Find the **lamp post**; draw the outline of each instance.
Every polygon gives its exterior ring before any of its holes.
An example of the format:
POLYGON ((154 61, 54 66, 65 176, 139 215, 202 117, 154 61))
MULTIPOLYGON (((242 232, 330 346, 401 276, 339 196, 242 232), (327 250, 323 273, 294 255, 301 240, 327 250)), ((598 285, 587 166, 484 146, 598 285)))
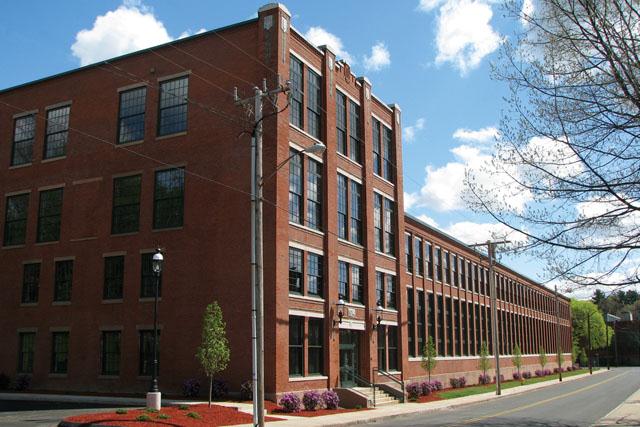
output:
POLYGON ((154 328, 153 351, 153 371, 151 385, 146 399, 147 407, 153 409, 160 410, 161 404, 161 395, 158 386, 158 310, 159 285, 162 272, 164 259, 161 251, 158 247, 152 258, 152 268, 155 278, 154 303, 154 328))
MULTIPOLYGON (((605 316, 605 328, 606 334, 607 356, 607 370, 610 370, 610 361, 611 357, 608 327, 608 323, 613 322, 614 326, 614 340, 615 338, 615 331, 616 321, 620 320, 621 318, 617 316, 606 313, 605 316)), ((617 344, 616 346, 616 367, 617 365, 617 344)))
POLYGON ((591 323, 590 321, 591 317, 595 312, 596 311, 592 311, 587 317, 588 335, 588 360, 589 372, 591 376, 593 372, 592 369, 592 360, 591 351, 592 353, 591 344, 591 323))

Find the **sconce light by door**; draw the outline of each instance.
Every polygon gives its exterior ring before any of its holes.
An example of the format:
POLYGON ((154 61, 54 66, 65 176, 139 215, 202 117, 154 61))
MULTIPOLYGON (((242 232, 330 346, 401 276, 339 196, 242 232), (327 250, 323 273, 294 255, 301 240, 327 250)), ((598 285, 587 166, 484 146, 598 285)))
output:
POLYGON ((381 305, 379 301, 376 307, 376 320, 373 326, 373 330, 376 330, 379 325, 381 324, 382 318, 383 307, 381 305))
POLYGON ((345 303, 343 299, 339 299, 336 304, 336 310, 338 318, 338 321, 334 320, 334 327, 336 324, 341 324, 342 322, 343 316, 344 318, 345 303))

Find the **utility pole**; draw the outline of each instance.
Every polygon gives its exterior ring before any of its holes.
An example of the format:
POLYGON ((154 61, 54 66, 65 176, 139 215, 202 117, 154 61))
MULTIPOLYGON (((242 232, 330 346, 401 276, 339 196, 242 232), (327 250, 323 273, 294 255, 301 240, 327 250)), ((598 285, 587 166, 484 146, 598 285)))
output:
POLYGON ((591 324, 590 320, 593 313, 593 312, 588 315, 587 319, 588 333, 588 363, 590 375, 593 373, 592 368, 591 351, 592 353, 591 346, 591 324))
POLYGON ((510 243, 510 241, 504 240, 499 241, 488 241, 485 243, 470 245, 470 247, 487 246, 489 269, 489 278, 491 307, 491 323, 493 332, 492 335, 492 344, 495 362, 496 384, 496 395, 501 395, 500 365, 498 343, 498 332, 499 334, 497 318, 497 296, 495 279, 494 268, 495 251, 496 245, 510 243))
POLYGON ((253 109, 254 123, 252 134, 251 151, 251 243, 252 249, 251 253, 252 319, 252 381, 253 403, 253 425, 263 427, 265 423, 264 408, 264 331, 263 266, 263 136, 263 102, 266 97, 276 108, 274 115, 278 114, 276 101, 278 94, 288 92, 290 87, 280 85, 276 89, 268 90, 266 79, 263 79, 262 89, 254 86, 254 96, 243 100, 239 99, 236 88, 234 88, 234 100, 236 104, 244 106, 249 112, 253 109))
POLYGON ((559 381, 562 382, 562 358, 561 335, 560 331, 559 308, 559 299, 558 297, 557 284, 554 291, 555 293, 555 300, 556 322, 556 346, 559 381))

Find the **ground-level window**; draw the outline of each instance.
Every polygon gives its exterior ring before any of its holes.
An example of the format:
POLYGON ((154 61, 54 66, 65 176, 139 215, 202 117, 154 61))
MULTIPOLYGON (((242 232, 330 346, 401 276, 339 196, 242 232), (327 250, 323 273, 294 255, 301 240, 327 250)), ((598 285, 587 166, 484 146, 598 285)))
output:
POLYGON ((324 375, 324 318, 309 317, 289 316, 289 376, 294 377, 324 375))
POLYGON ((52 332, 51 370, 51 373, 58 374, 66 374, 68 369, 69 336, 69 332, 52 332))
POLYGON ((321 375, 323 372, 323 319, 309 318, 308 327, 308 373, 311 375, 321 375))
POLYGON ((289 319, 289 377, 304 376, 304 317, 290 316, 289 319))
POLYGON ((385 371, 396 371, 398 368, 398 330, 397 326, 391 326, 381 325, 377 327, 378 343, 378 369, 385 371))
MULTIPOLYGON (((141 330, 139 333, 139 375, 144 376, 151 376, 153 372, 154 355, 153 352, 154 330, 141 330)), ((158 372, 160 367, 160 331, 158 331, 158 351, 157 349, 158 357, 158 372)))
POLYGON ((17 373, 33 373, 33 368, 35 345, 35 339, 36 335, 35 332, 23 332, 19 334, 18 360, 17 373))
POLYGON ((102 331, 102 340, 101 374, 103 375, 116 376, 120 374, 120 358, 121 336, 121 331, 102 331))

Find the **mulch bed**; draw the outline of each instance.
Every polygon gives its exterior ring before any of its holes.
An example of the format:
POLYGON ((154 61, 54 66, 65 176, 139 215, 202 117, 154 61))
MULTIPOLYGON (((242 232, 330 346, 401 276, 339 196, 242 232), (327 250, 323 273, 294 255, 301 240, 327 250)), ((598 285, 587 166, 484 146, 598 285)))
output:
MULTIPOLYGON (((207 404, 198 405, 189 405, 189 409, 183 410, 176 406, 163 407, 159 413, 148 412, 144 409, 127 410, 127 414, 118 414, 114 412, 90 414, 69 417, 64 419, 61 425, 70 427, 77 426, 92 426, 148 427, 161 425, 175 427, 190 427, 223 426, 252 423, 252 415, 240 412, 235 408, 213 405, 209 408, 207 404), (152 421, 137 421, 136 418, 142 415, 150 417, 152 421), (192 418, 186 415, 190 413, 196 413, 201 418, 192 418), (165 419, 159 418, 160 414, 164 414, 170 417, 165 419)), ((266 417, 266 421, 279 421, 283 419, 274 417, 266 417)))
POLYGON ((414 402, 420 403, 424 403, 436 401, 443 400, 440 396, 437 395, 437 393, 431 393, 430 395, 426 396, 421 396, 414 402))
POLYGON ((265 407, 269 414, 280 414, 289 416, 306 417, 314 417, 344 413, 367 410, 370 408, 362 408, 358 409, 354 408, 349 409, 345 408, 331 409, 318 409, 314 411, 301 410, 301 411, 293 413, 289 412, 285 412, 282 407, 279 406, 275 403, 270 401, 265 401, 265 407))

